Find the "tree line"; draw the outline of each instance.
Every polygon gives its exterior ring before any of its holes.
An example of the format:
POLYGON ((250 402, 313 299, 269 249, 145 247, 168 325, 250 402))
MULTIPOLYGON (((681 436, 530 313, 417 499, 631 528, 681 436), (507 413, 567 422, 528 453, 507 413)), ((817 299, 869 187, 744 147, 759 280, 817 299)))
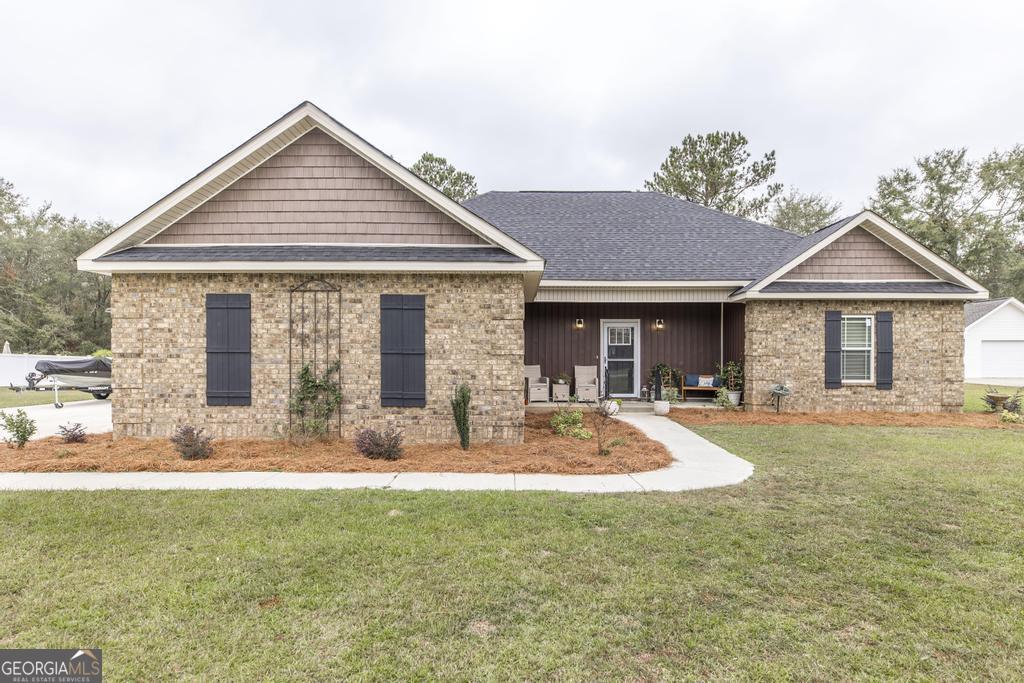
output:
POLYGON ((6 340, 14 353, 89 354, 110 346, 110 277, 77 271, 75 258, 114 228, 105 221, 88 222, 74 217, 68 218, 53 211, 48 204, 31 211, 26 199, 15 192, 12 184, 0 177, 0 347, 6 340))
MULTIPOLYGON (((944 149, 914 160, 913 164, 879 176, 874 192, 864 204, 988 288, 992 297, 1014 296, 1024 301, 1024 146, 1018 145, 1005 152, 995 151, 981 158, 971 158, 965 148, 944 149)), ((671 146, 668 154, 645 188, 804 235, 809 234, 840 219, 841 205, 824 194, 802 192, 774 180, 777 163, 774 149, 755 159, 748 150, 748 139, 740 132, 719 131, 701 135, 687 135, 678 146, 671 146)), ((476 179, 441 158, 426 152, 411 169, 459 202, 476 195, 476 179)))
MULTIPOLYGON (((1024 300, 1024 146, 1018 145, 1007 151, 995 151, 981 158, 972 158, 964 148, 939 150, 878 178, 874 193, 864 203, 988 288, 993 297, 1014 296, 1024 300)), ((11 184, 0 177, 0 344, 8 340, 14 352, 87 354, 110 346, 110 278, 76 270, 75 258, 113 229, 107 221, 64 217, 46 205, 33 210, 11 184)), ((742 133, 722 131, 688 136, 672 148, 645 188, 806 235, 840 218, 841 205, 824 195, 785 187, 774 179, 777 165, 774 149, 755 159, 748 150, 748 140, 742 133)), ((410 169, 459 203, 477 195, 476 178, 439 156, 426 152, 410 169)))

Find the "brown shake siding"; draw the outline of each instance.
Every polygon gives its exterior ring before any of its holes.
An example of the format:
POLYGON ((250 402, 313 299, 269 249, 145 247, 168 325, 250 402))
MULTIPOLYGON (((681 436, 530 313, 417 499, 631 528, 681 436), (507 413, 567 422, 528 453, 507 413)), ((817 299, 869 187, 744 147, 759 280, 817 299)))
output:
POLYGON ((804 262, 782 276, 781 280, 808 279, 820 280, 837 279, 868 280, 904 280, 909 279, 932 280, 936 279, 933 275, 862 228, 857 227, 838 239, 804 262))
POLYGON ((180 219, 147 242, 156 245, 214 243, 358 243, 480 245, 486 242, 429 204, 320 130, 314 128, 211 199, 180 219))

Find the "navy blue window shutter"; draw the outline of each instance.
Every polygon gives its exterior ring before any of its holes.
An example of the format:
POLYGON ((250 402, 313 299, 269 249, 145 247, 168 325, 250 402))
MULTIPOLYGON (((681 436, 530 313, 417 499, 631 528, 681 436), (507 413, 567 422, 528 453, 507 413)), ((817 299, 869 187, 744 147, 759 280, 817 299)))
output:
POLYGON ((251 406, 251 315, 249 294, 206 294, 207 406, 251 406))
POLYGON ((840 388, 842 384, 841 355, 842 335, 842 311, 825 311, 825 388, 840 388))
POLYGON ((875 314, 876 326, 876 389, 883 390, 891 390, 893 386, 893 313, 888 311, 880 311, 875 314))
POLYGON ((381 406, 425 407, 425 295, 381 295, 381 406))

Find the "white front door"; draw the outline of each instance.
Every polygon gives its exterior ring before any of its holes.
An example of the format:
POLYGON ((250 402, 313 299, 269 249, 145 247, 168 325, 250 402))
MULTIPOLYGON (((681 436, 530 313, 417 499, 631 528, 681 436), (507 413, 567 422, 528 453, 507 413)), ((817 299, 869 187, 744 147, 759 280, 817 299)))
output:
POLYGON ((601 382, 607 381, 607 394, 612 397, 639 398, 640 382, 639 360, 640 356, 639 320, 601 320, 602 365, 601 382))

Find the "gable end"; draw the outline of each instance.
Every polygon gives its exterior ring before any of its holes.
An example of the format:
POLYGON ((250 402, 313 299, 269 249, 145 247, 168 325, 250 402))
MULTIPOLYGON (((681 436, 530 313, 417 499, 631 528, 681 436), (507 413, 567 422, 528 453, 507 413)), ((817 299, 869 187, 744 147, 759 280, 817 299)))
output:
POLYGON ((857 227, 838 238, 813 256, 778 278, 780 280, 937 280, 934 275, 863 228, 857 227))
POLYGON ((335 243, 374 244, 488 245, 486 241, 435 208, 321 130, 315 127, 212 198, 147 241, 150 245, 335 243))

